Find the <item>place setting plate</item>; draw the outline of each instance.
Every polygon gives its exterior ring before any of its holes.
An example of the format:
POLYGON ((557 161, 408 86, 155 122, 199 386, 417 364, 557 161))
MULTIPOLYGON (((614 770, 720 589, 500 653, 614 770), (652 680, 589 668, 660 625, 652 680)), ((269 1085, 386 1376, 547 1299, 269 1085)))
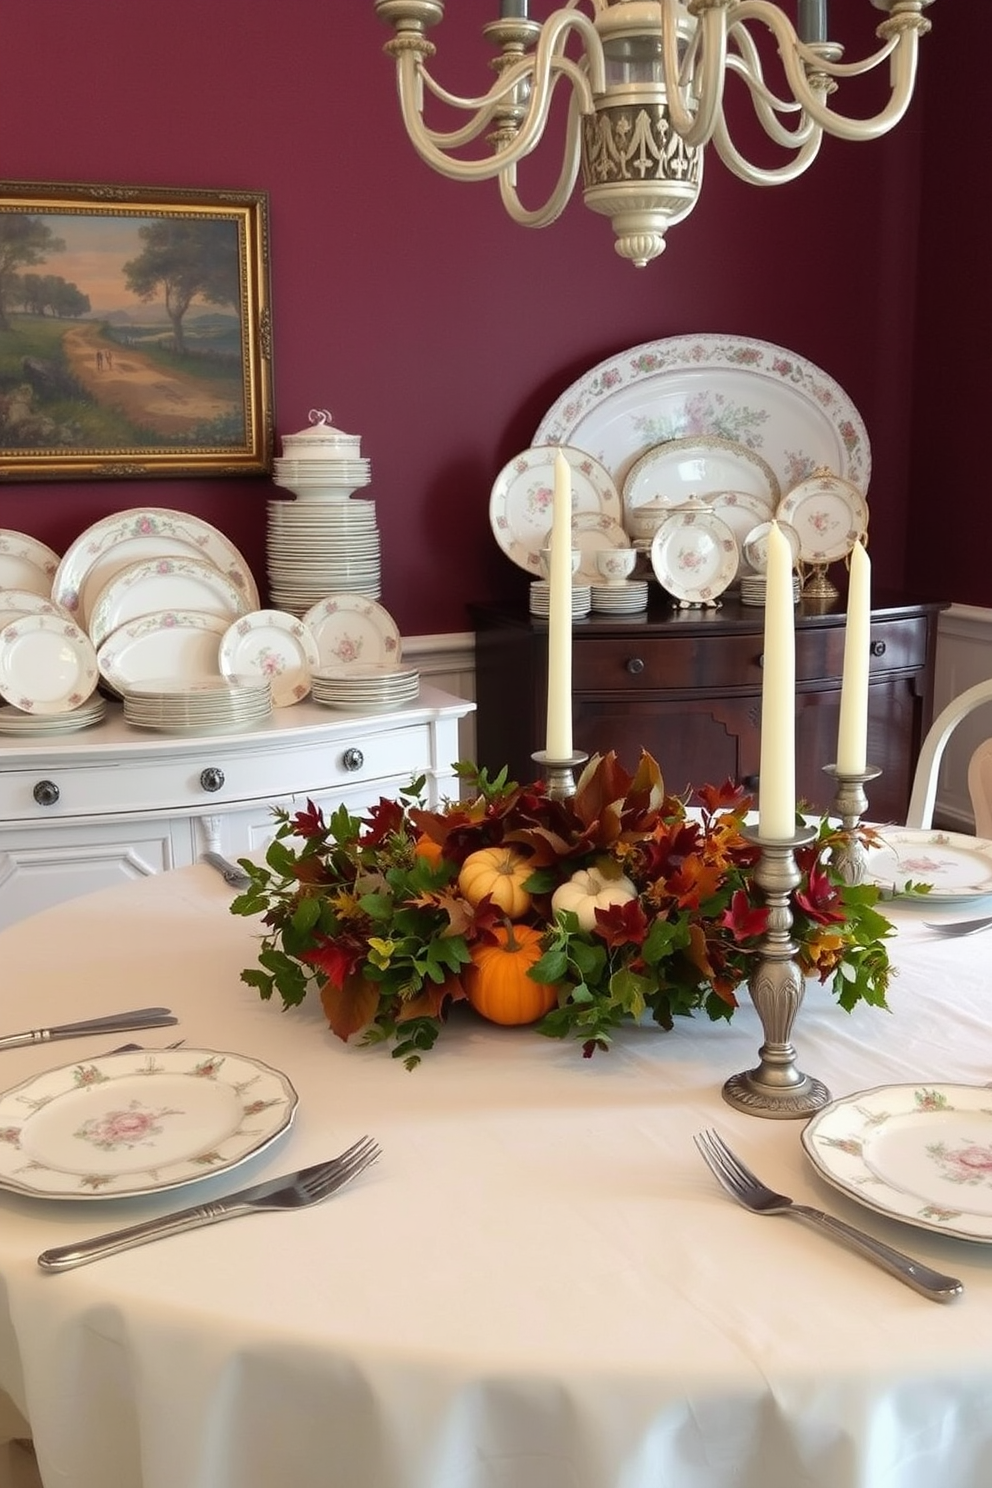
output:
POLYGON ((866 849, 866 877, 885 892, 918 904, 945 904, 976 899, 992 894, 992 842, 971 836, 937 829, 877 827, 878 842, 866 849))
POLYGON ((100 1199, 146 1195, 192 1183, 232 1169, 269 1146, 293 1121, 299 1096, 286 1075, 254 1059, 220 1050, 184 1049, 114 1053, 65 1065, 27 1080, 0 1095, 0 1188, 45 1198, 100 1199))
POLYGON ((311 671, 321 663, 315 639, 306 623, 298 617, 283 611, 270 609, 257 611, 242 617, 229 626, 222 637, 218 652, 219 669, 222 675, 229 678, 252 677, 266 678, 270 682, 272 707, 286 707, 300 701, 311 691, 311 671))
POLYGON ((60 561, 59 555, 47 545, 30 535, 7 529, 0 529, 0 584, 3 588, 27 590, 46 598, 52 596, 53 582, 60 561))
POLYGON ((799 558, 806 563, 828 564, 846 558, 857 541, 866 537, 868 526, 868 509, 863 494, 855 485, 827 471, 821 471, 791 489, 782 500, 776 512, 776 520, 790 524, 798 534, 800 545, 799 558))
POLYGON ((992 1245, 992 1088, 924 1082, 876 1087, 835 1101, 813 1116, 800 1135, 804 1150, 820 1176, 853 1199, 880 1213, 917 1227, 992 1245))
POLYGON ((661 587, 676 600, 689 604, 713 603, 735 578, 739 561, 737 542, 730 527, 706 508, 676 510, 662 524, 652 541, 650 553, 652 568, 661 587))
POLYGON ((381 605, 364 594, 348 593, 335 593, 320 600, 307 609, 303 617, 317 644, 319 659, 317 665, 324 668, 341 664, 360 663, 367 665, 395 667, 401 659, 402 647, 400 631, 391 614, 381 605))
POLYGON ((87 700, 96 689, 99 675, 95 650, 88 636, 68 617, 58 614, 35 613, 18 616, 0 631, 0 696, 22 712, 41 715, 69 713, 87 700))

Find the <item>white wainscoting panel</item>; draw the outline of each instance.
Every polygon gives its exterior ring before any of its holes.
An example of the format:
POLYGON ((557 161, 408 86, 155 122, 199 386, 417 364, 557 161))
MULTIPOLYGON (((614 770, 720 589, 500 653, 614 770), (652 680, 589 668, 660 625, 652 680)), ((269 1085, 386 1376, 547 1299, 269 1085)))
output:
MULTIPOLYGON (((422 680, 461 698, 475 701, 475 656, 474 633, 466 632, 404 637, 402 641, 402 660, 404 664, 418 667, 422 680)), ((472 711, 459 722, 459 756, 461 760, 474 761, 476 757, 476 734, 475 715, 472 711)))
MULTIPOLYGON (((939 616, 934 693, 934 718, 954 698, 971 686, 992 676, 992 609, 954 604, 939 616)), ((967 787, 967 770, 970 757, 977 745, 992 735, 992 706, 992 702, 976 710, 961 722, 950 737, 940 766, 934 816, 935 823, 957 831, 974 831, 974 819, 967 787)))

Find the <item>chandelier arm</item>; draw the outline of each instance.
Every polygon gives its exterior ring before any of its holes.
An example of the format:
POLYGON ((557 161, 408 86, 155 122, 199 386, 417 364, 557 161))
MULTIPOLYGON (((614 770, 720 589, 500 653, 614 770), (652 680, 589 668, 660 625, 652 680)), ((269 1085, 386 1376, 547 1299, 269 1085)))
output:
POLYGON ((753 57, 729 53, 727 61, 727 69, 739 75, 749 90, 756 115, 766 135, 777 145, 786 149, 800 149, 817 126, 796 100, 780 100, 765 83, 757 52, 750 36, 746 36, 746 45, 743 38, 736 38, 742 53, 753 53, 753 57), (778 115, 787 113, 801 113, 800 121, 794 129, 787 128, 778 115))
MULTIPOLYGON (((799 41, 791 23, 781 10, 780 5, 769 0, 735 0, 732 6, 733 18, 729 24, 731 30, 737 26, 745 27, 749 21, 759 20, 775 32, 778 40, 788 39, 788 50, 795 53, 797 62, 810 64, 814 70, 824 72, 835 78, 855 77, 872 71, 892 54, 898 44, 898 35, 893 35, 875 52, 865 58, 848 63, 826 57, 818 50, 799 41)), ((904 29, 917 31, 912 23, 904 29)))
POLYGON ((663 10, 662 27, 662 61, 669 116, 672 126, 689 147, 704 146, 710 139, 722 110, 724 80, 727 57, 727 27, 724 8, 710 8, 698 19, 696 32, 690 44, 683 68, 679 65, 677 52, 679 0, 661 0, 663 10), (693 74, 692 85, 699 102, 695 113, 684 106, 683 99, 687 86, 684 73, 690 69, 693 74), (701 65, 701 76, 695 78, 696 65, 701 65))
POLYGON ((582 115, 578 95, 574 91, 569 102, 563 162, 557 183, 542 207, 530 209, 523 207, 516 190, 516 166, 511 166, 499 174, 499 186, 502 202, 511 219, 520 225, 537 228, 549 225, 559 217, 567 204, 575 185, 580 165, 580 134, 582 115))
POLYGON ((396 60, 401 112, 411 142, 422 159, 439 173, 456 180, 492 179, 527 155, 538 144, 546 124, 554 87, 563 76, 570 82, 583 114, 594 110, 593 91, 605 91, 605 72, 601 44, 592 22, 581 13, 559 9, 545 23, 533 57, 509 68, 492 93, 482 100, 464 100, 452 95, 443 95, 455 107, 479 107, 480 112, 467 126, 447 134, 429 129, 422 119, 422 83, 426 78, 433 93, 438 90, 415 52, 406 52, 396 60), (525 118, 509 143, 494 151, 490 158, 467 161, 452 159, 444 150, 475 140, 497 113, 509 79, 515 84, 531 78, 531 93, 525 118), (586 43, 588 72, 562 53, 569 30, 578 30, 586 43))
MULTIPOLYGON (((776 38, 783 67, 795 97, 807 114, 829 134, 850 141, 861 141, 877 138, 886 133, 902 118, 910 101, 915 81, 919 34, 919 29, 911 24, 901 31, 894 46, 885 45, 870 61, 870 65, 889 57, 891 70, 891 89, 889 103, 877 114, 865 119, 852 119, 836 113, 825 104, 811 85, 796 45, 795 34, 791 23, 778 6, 766 0, 740 0, 734 9, 735 20, 741 24, 752 18, 765 23, 776 38)), ((839 64, 823 62, 816 69, 834 76, 839 64)), ((856 64, 856 71, 866 71, 865 64, 856 64)))
POLYGON ((761 168, 753 165, 740 154, 730 138, 725 120, 721 119, 715 128, 712 143, 722 161, 731 172, 746 183, 761 186, 772 186, 787 183, 804 173, 814 161, 819 151, 824 131, 818 126, 812 124, 810 134, 791 161, 774 169, 761 168))

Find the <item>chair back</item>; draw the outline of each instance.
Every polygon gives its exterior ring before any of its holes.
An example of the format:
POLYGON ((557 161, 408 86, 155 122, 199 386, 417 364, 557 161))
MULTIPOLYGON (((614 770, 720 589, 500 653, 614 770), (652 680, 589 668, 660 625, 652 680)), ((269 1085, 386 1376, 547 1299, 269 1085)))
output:
POLYGON ((971 755, 968 772, 968 788, 974 814, 976 836, 987 840, 992 839, 992 737, 981 743, 971 755))
POLYGON ((915 771, 906 825, 913 828, 929 828, 932 823, 940 763, 949 737, 960 721, 985 703, 992 702, 992 677, 972 686, 951 701, 937 716, 923 740, 915 771))

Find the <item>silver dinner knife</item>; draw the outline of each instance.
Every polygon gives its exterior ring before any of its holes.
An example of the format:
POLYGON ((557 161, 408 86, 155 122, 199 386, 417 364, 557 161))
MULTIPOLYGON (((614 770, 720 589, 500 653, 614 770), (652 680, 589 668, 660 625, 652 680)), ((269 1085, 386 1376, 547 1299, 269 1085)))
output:
POLYGON ((175 1025, 179 1021, 169 1008, 152 1007, 86 1020, 13 1034, 0 1037, 0 1050, 55 1041, 68 1038, 93 1034, 97 1035, 175 1025))
POLYGON ((251 882, 249 875, 237 865, 231 862, 218 852, 212 851, 205 851, 202 856, 204 861, 216 869, 230 886, 243 889, 248 887, 251 882))

